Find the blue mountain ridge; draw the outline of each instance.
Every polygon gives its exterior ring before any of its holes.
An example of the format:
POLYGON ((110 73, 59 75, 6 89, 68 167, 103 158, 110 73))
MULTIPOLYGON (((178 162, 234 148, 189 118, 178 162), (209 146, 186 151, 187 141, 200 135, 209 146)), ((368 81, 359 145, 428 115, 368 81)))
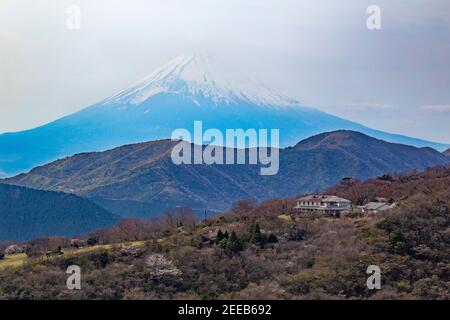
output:
POLYGON ((0 176, 10 176, 27 171, 37 166, 81 152, 104 151, 121 145, 146 141, 170 138, 173 131, 178 128, 193 130, 194 121, 202 120, 204 129, 216 128, 225 133, 225 129, 280 129, 280 147, 295 145, 298 141, 320 133, 344 129, 358 131, 383 140, 420 147, 429 147, 442 151, 450 146, 373 129, 312 108, 302 106, 297 102, 257 83, 250 82, 245 78, 234 79, 221 75, 226 72, 207 59, 181 56, 173 60, 143 80, 118 94, 80 111, 39 127, 18 132, 0 134, 0 176))

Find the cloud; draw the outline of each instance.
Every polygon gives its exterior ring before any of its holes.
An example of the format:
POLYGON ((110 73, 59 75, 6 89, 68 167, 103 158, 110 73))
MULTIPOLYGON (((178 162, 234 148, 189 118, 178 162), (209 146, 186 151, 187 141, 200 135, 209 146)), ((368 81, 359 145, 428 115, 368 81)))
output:
POLYGON ((450 113, 450 104, 446 105, 429 105, 418 107, 422 110, 427 112, 440 113, 450 113))

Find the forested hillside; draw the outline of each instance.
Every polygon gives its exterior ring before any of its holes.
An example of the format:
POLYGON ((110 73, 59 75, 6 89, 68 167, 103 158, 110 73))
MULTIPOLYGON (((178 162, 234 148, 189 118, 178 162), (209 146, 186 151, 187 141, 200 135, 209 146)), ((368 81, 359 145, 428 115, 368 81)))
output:
MULTIPOLYGON (((216 217, 199 221, 188 208, 167 211, 163 216, 150 221, 126 220, 114 227, 86 234, 83 238, 102 245, 115 243, 121 245, 106 247, 93 245, 88 253, 51 258, 30 258, 24 267, 0 270, 0 298, 15 299, 55 298, 60 299, 343 299, 450 299, 450 236, 450 167, 441 167, 410 175, 384 175, 372 180, 360 182, 346 179, 329 191, 363 204, 381 195, 397 203, 397 208, 378 214, 353 214, 339 218, 333 218, 311 215, 300 215, 293 209, 294 199, 274 199, 258 205, 251 201, 241 201, 235 204, 232 210, 216 217), (83 271, 82 291, 68 291, 65 286, 67 265, 78 264, 83 271), (378 265, 381 271, 381 290, 369 290, 366 285, 368 265, 378 265), (131 241, 144 241, 145 245, 135 246, 131 241)), ((31 249, 52 250, 68 241, 56 238, 26 243, 31 249)))
POLYGON ((72 236, 80 233, 84 233, 98 228, 110 226, 117 222, 119 218, 93 203, 87 200, 75 195, 58 192, 43 191, 9 185, 0 184, 0 240, 27 240, 38 237, 58 236, 72 236))

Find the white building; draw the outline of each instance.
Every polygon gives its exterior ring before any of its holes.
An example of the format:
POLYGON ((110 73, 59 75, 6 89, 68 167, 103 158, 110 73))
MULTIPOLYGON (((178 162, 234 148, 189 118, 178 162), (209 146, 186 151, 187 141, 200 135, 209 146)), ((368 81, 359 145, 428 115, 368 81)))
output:
POLYGON ((384 211, 395 207, 397 205, 383 202, 370 202, 363 206, 361 206, 359 207, 363 213, 376 213, 384 211))
POLYGON ((297 204, 294 208, 298 210, 303 213, 318 213, 327 215, 340 216, 341 213, 346 213, 352 210, 351 201, 346 199, 335 196, 329 195, 309 195, 300 198, 296 200, 297 204))

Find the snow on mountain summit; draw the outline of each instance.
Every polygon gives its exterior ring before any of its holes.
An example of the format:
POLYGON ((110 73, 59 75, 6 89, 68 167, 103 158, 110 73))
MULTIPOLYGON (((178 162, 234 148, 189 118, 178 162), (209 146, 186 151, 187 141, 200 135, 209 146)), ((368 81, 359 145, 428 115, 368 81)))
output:
POLYGON ((201 97, 210 99, 216 104, 221 103, 230 104, 242 101, 259 105, 275 106, 279 107, 290 106, 298 106, 299 102, 281 94, 255 80, 249 78, 218 61, 210 56, 197 55, 180 55, 155 71, 140 81, 106 100, 108 102, 139 105, 154 95, 161 93, 167 93, 180 94, 188 97, 198 104, 197 99, 201 97))

